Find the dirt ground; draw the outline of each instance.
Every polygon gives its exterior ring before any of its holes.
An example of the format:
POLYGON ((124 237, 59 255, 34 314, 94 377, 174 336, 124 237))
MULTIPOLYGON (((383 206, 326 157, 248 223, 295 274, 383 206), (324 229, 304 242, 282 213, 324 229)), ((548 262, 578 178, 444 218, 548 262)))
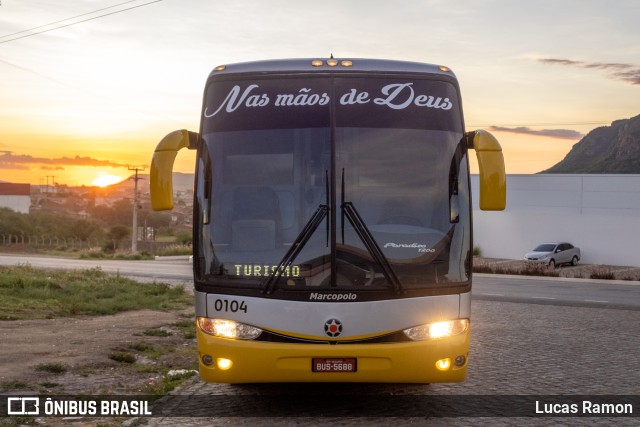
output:
POLYGON ((88 394, 156 394, 163 385, 163 379, 169 369, 197 369, 193 307, 186 310, 172 312, 140 311, 125 312, 111 316, 64 318, 45 320, 0 321, 0 394, 45 394, 62 395, 79 393, 88 394))

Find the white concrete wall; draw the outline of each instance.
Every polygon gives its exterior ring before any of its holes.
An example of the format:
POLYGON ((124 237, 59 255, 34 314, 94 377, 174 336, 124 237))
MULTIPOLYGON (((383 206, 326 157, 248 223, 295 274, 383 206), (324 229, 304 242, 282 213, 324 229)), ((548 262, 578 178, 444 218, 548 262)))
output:
POLYGON ((478 175, 471 175, 473 201, 474 245, 480 248, 484 257, 519 259, 539 243, 558 241, 567 241, 581 248, 583 263, 640 266, 640 175, 606 175, 542 174, 538 175, 507 175, 507 210, 499 212, 481 211, 478 206, 479 192, 478 175))
POLYGON ((29 195, 22 196, 14 195, 0 195, 0 207, 8 208, 20 213, 28 214, 31 200, 29 195))

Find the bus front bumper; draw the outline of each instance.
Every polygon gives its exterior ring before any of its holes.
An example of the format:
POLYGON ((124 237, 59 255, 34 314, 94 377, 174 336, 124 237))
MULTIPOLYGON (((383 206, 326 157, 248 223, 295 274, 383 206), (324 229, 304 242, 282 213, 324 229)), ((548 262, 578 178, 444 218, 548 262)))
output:
POLYGON ((376 344, 289 344, 226 339, 207 335, 197 328, 200 378, 205 381, 223 383, 290 382, 384 382, 407 383, 457 382, 465 380, 467 367, 469 343, 469 330, 457 336, 441 339, 411 342, 376 344), (312 372, 313 358, 356 360, 356 372, 312 372))

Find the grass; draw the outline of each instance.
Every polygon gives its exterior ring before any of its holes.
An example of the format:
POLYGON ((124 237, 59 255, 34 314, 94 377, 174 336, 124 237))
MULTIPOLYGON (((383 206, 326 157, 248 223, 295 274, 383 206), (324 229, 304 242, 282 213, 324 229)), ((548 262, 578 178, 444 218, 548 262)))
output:
MULTIPOLYGON (((0 389, 5 391, 31 389, 35 387, 46 393, 65 393, 65 385, 57 378, 68 379, 64 374, 70 372, 79 378, 110 376, 114 372, 130 376, 131 383, 126 382, 104 386, 145 393, 159 397, 166 394, 194 374, 190 372, 182 376, 167 378, 167 372, 178 367, 197 368, 193 339, 186 343, 181 337, 187 334, 187 329, 194 329, 192 315, 185 314, 183 309, 193 306, 192 296, 181 287, 171 287, 165 284, 143 283, 105 273, 99 269, 67 271, 36 269, 28 266, 0 267, 0 313, 3 319, 38 319, 79 315, 91 316, 116 313, 121 311, 146 309, 155 310, 180 310, 180 317, 186 319, 162 327, 140 330, 140 334, 151 337, 118 346, 100 354, 96 364, 74 367, 64 363, 54 362, 43 363, 32 368, 38 375, 39 381, 37 386, 14 380, 0 383, 0 389), (154 342, 143 342, 147 339, 154 342)), ((13 417, 9 419, 0 419, 0 427, 33 424, 34 418, 13 417)), ((92 382, 84 385, 88 389, 94 386, 92 382)))
POLYGON ((129 348, 134 350, 140 352, 150 351, 153 350, 153 346, 149 344, 143 342, 139 342, 130 345, 129 348))
MULTIPOLYGON (((193 254, 192 246, 177 243, 157 250, 153 253, 145 251, 134 253, 127 251, 119 250, 115 252, 106 252, 101 248, 93 248, 85 249, 80 251, 76 250, 78 258, 83 259, 106 259, 129 260, 151 260, 155 259, 155 256, 187 256, 193 254)), ((63 255, 67 256, 70 254, 55 252, 56 253, 47 252, 56 255, 63 255)))
POLYGON ((196 374, 192 372, 189 372, 183 376, 173 377, 171 378, 165 375, 163 376, 161 380, 153 383, 148 384, 142 391, 144 395, 159 396, 164 396, 170 392, 182 383, 186 379, 196 374))
POLYGON ((151 345, 143 342, 132 344, 128 348, 136 351, 153 360, 157 360, 161 356, 169 352, 169 350, 151 345))
POLYGON ((85 315, 110 315, 124 311, 150 309, 164 311, 184 308, 192 304, 192 297, 181 287, 172 287, 166 284, 150 283, 140 283, 133 280, 108 274, 98 268, 72 271, 52 270, 42 270, 24 266, 0 266, 0 320, 41 319, 85 315))
POLYGON ((612 280, 615 279, 615 275, 613 271, 606 267, 602 266, 594 266, 589 273, 589 278, 594 279, 612 280))
POLYGON ((67 367, 65 365, 58 363, 47 363, 45 364, 37 365, 35 369, 38 371, 50 373, 55 374, 61 374, 67 371, 67 367))
POLYGON ((117 362, 122 363, 132 364, 135 363, 136 359, 135 355, 122 351, 112 351, 108 356, 108 358, 117 362))
POLYGON ((519 260, 494 260, 479 257, 481 258, 474 258, 473 271, 477 273, 502 274, 515 275, 559 277, 591 279, 614 280, 640 281, 640 268, 626 267, 621 267, 602 265, 584 265, 580 264, 576 267, 569 266, 561 267, 550 267, 543 264, 535 263, 519 260))
POLYGON ((53 388, 61 386, 59 385, 61 384, 54 382, 50 381, 46 381, 39 384, 39 385, 46 388, 53 388))
POLYGON ((30 425, 36 425, 36 421, 35 417, 29 416, 11 416, 4 418, 0 418, 0 427, 16 427, 30 425))
POLYGON ((474 264, 473 271, 477 273, 500 274, 510 274, 532 276, 536 276, 559 277, 560 275, 559 270, 547 266, 543 264, 533 263, 524 263, 514 268, 514 267, 506 265, 484 264, 474 264))
POLYGON ((155 255, 162 256, 172 256, 191 255, 193 254, 193 250, 191 246, 185 245, 176 244, 162 249, 157 251, 155 255))
POLYGON ((188 339, 192 339, 196 338, 195 325, 193 320, 189 319, 189 320, 180 321, 173 324, 173 326, 180 330, 182 332, 183 338, 188 339))
POLYGON ((156 328, 158 329, 148 329, 143 332, 143 335, 147 336, 162 337, 167 337, 172 335, 172 333, 164 330, 162 329, 156 328))
POLYGON ((118 251, 114 253, 109 253, 105 252, 100 248, 92 248, 80 252, 79 257, 81 259, 105 259, 128 260, 151 260, 155 258, 153 255, 145 251, 137 253, 133 253, 125 251, 118 251))
POLYGON ((0 389, 5 390, 14 390, 23 389, 27 388, 27 384, 21 381, 15 380, 9 380, 11 381, 1 382, 0 385, 0 389))

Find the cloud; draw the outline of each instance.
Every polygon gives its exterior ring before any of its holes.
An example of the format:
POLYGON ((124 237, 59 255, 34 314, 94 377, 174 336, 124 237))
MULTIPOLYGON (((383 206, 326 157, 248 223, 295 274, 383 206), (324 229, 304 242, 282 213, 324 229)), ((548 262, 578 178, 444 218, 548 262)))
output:
POLYGON ((33 166, 39 166, 40 169, 49 170, 63 170, 63 166, 83 166, 106 167, 127 167, 128 165, 106 160, 101 160, 88 157, 77 156, 73 157, 48 158, 36 157, 29 155, 14 154, 10 151, 0 151, 0 169, 28 169, 33 166))
POLYGON ((513 128, 497 126, 491 126, 490 130, 498 132, 507 132, 519 134, 524 134, 536 136, 549 137, 560 139, 569 139, 573 140, 582 138, 585 135, 575 130, 565 129, 550 129, 534 130, 527 127, 515 127, 513 128))
POLYGON ((547 64, 557 65, 578 66, 582 66, 584 63, 581 61, 576 61, 564 59, 563 59, 541 58, 543 59, 538 59, 539 62, 547 64))
POLYGON ((570 66, 588 69, 597 69, 607 72, 609 78, 622 81, 634 85, 640 85, 640 66, 632 64, 622 63, 613 63, 591 62, 578 61, 566 59, 548 58, 543 58, 537 60, 544 64, 570 66))

